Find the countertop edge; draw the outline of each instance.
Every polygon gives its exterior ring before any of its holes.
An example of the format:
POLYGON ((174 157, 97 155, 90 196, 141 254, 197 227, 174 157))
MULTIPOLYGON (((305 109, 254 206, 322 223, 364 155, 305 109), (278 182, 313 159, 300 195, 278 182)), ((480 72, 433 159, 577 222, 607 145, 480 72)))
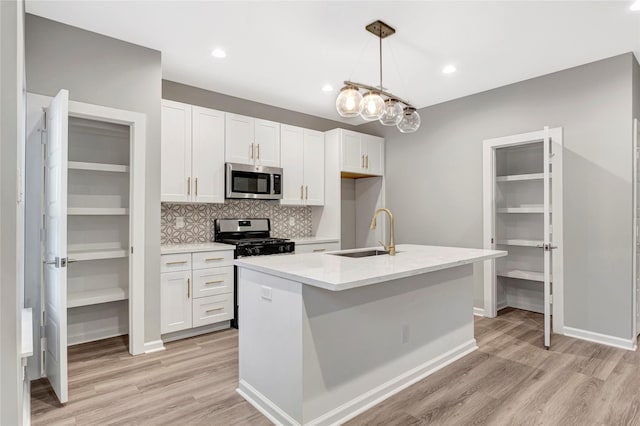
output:
MULTIPOLYGON (((461 260, 449 262, 434 266, 430 266, 392 274, 348 282, 343 284, 333 284, 328 282, 315 280, 301 275, 275 270, 271 268, 249 263, 243 263, 243 259, 237 259, 233 262, 236 266, 278 277, 283 278, 332 291, 341 291, 380 283, 438 271, 466 265, 506 256, 507 252, 492 254, 461 260)), ((320 254, 314 254, 315 257, 320 254)))
POLYGON ((235 246, 227 244, 217 243, 194 243, 192 244, 161 245, 160 250, 161 255, 171 254, 192 253, 198 252, 235 250, 235 246))

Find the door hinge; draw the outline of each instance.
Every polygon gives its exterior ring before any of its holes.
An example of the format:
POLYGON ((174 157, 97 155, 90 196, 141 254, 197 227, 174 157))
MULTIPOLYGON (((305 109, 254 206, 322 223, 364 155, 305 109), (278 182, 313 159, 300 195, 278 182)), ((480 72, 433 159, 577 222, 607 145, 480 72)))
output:
POLYGON ((491 244, 494 244, 494 239, 492 236, 491 240, 491 244))
POLYGON ((40 241, 44 241, 45 239, 45 232, 44 228, 41 228, 40 231, 40 241))
POLYGON ((551 293, 549 296, 549 303, 552 304, 553 304, 553 296, 551 293))
POLYGON ((134 249, 132 245, 131 250, 131 254, 135 253, 134 252, 134 249))

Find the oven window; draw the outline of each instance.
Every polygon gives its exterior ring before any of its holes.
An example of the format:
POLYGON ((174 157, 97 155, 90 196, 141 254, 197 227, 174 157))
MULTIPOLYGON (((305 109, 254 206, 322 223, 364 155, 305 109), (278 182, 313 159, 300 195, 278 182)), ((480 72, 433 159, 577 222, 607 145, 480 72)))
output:
POLYGON ((237 171, 232 171, 232 192, 240 193, 261 194, 270 194, 270 175, 265 173, 261 173, 237 171))

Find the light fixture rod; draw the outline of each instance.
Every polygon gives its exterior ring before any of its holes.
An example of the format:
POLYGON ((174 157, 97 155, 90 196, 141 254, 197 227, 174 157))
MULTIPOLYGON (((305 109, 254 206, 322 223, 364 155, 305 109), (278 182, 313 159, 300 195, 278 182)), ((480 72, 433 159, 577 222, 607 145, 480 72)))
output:
POLYGON ((361 89, 377 92, 387 97, 395 100, 406 105, 408 107, 414 108, 411 103, 393 94, 369 85, 348 81, 344 81, 344 86, 354 86, 361 89))
POLYGON ((383 60, 382 53, 382 29, 380 29, 379 40, 379 57, 380 77, 380 90, 384 90, 383 81, 382 83, 383 79, 382 60, 383 60))

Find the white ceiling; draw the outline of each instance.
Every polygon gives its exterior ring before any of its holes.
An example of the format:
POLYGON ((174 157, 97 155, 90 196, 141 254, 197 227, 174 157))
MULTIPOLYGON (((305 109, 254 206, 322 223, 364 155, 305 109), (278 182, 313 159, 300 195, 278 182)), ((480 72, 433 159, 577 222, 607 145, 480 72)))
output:
POLYGON ((345 79, 374 85, 378 83, 378 39, 363 29, 369 23, 379 18, 397 29, 396 34, 384 40, 384 87, 418 106, 423 107, 630 51, 640 52, 640 12, 629 12, 630 1, 410 1, 352 1, 245 2, 241 1, 39 1, 27 0, 26 9, 30 13, 162 51, 163 78, 288 109, 337 120, 334 103, 337 92, 345 79), (215 59, 209 54, 216 46, 225 49, 229 55, 224 59, 215 59), (454 64, 459 71, 450 75, 441 74, 445 64, 454 64), (327 82, 337 90, 329 94, 320 90, 327 82))

